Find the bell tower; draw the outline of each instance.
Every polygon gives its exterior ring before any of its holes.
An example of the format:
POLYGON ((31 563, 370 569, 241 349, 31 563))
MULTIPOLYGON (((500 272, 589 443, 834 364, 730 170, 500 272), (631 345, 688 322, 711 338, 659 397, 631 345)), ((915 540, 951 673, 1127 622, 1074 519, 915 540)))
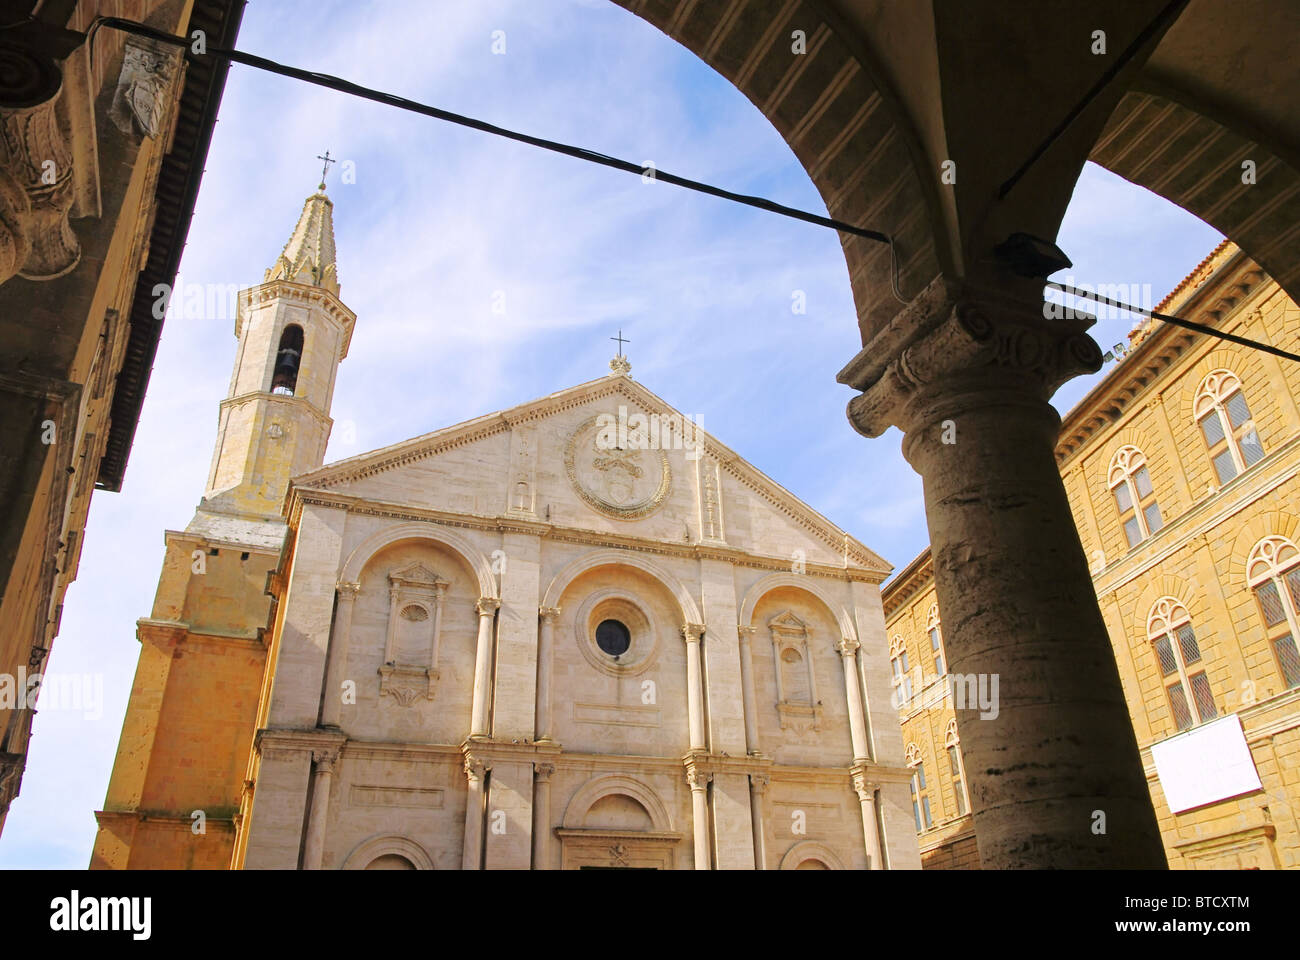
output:
POLYGON ((341 302, 336 263, 331 203, 321 182, 317 192, 308 197, 292 235, 261 284, 240 292, 235 329, 239 344, 228 395, 221 403, 217 439, 201 510, 247 518, 278 518, 290 477, 322 466, 332 423, 329 415, 338 365, 347 353, 356 315, 341 302))

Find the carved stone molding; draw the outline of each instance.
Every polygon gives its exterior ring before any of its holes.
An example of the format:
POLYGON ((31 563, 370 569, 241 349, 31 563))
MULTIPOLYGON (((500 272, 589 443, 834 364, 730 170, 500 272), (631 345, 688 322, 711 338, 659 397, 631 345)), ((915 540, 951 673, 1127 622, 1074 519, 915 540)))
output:
POLYGON ((908 319, 921 332, 906 343, 897 328, 886 329, 876 339, 892 342, 868 345, 839 375, 839 380, 864 392, 849 402, 847 415, 854 428, 867 437, 879 437, 892 425, 908 432, 961 412, 976 403, 1045 402, 1058 386, 1074 376, 1099 370, 1102 362, 1100 349, 1084 331, 1093 319, 1080 313, 1066 319, 1047 318, 1043 304, 1027 304, 984 292, 957 289, 947 284, 931 287, 917 302, 908 319))
POLYGON ((381 696, 391 696, 398 705, 405 707, 411 705, 422 697, 432 701, 435 697, 435 688, 441 672, 428 668, 391 664, 385 664, 379 668, 381 696))

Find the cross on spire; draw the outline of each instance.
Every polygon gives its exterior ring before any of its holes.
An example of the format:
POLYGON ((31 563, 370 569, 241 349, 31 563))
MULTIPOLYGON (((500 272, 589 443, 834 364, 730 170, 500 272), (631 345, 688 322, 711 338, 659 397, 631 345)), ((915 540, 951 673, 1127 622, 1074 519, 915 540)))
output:
POLYGON ((622 345, 625 343, 632 342, 628 339, 622 338, 621 329, 619 329, 617 337, 608 339, 618 341, 618 356, 622 358, 623 354, 622 345))
POLYGON ((328 149, 324 155, 318 155, 317 158, 324 161, 321 180, 318 188, 323 191, 325 188, 325 182, 329 165, 338 161, 334 158, 331 158, 328 149))

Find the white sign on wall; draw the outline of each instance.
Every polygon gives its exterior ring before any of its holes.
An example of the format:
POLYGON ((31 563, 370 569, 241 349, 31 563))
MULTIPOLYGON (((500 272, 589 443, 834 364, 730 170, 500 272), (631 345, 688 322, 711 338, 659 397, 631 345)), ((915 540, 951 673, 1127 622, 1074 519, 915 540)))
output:
POLYGON ((1151 751, 1161 785, 1171 811, 1176 813, 1261 789, 1262 785, 1245 737, 1239 717, 1234 713, 1153 745, 1151 751))

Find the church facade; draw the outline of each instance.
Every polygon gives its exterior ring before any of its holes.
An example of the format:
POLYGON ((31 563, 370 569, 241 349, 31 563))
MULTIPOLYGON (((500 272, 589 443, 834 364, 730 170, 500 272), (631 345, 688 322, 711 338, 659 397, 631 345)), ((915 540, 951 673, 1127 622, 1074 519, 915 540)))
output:
POLYGON ((874 869, 919 867, 879 587, 890 566, 637 382, 621 354, 596 381, 324 467, 334 377, 356 321, 338 295, 331 204, 322 191, 309 198, 291 240, 263 283, 241 294, 236 367, 220 424, 208 490, 187 530, 167 533, 168 551, 153 613, 139 622, 141 657, 91 866, 107 868, 388 869, 874 869))

